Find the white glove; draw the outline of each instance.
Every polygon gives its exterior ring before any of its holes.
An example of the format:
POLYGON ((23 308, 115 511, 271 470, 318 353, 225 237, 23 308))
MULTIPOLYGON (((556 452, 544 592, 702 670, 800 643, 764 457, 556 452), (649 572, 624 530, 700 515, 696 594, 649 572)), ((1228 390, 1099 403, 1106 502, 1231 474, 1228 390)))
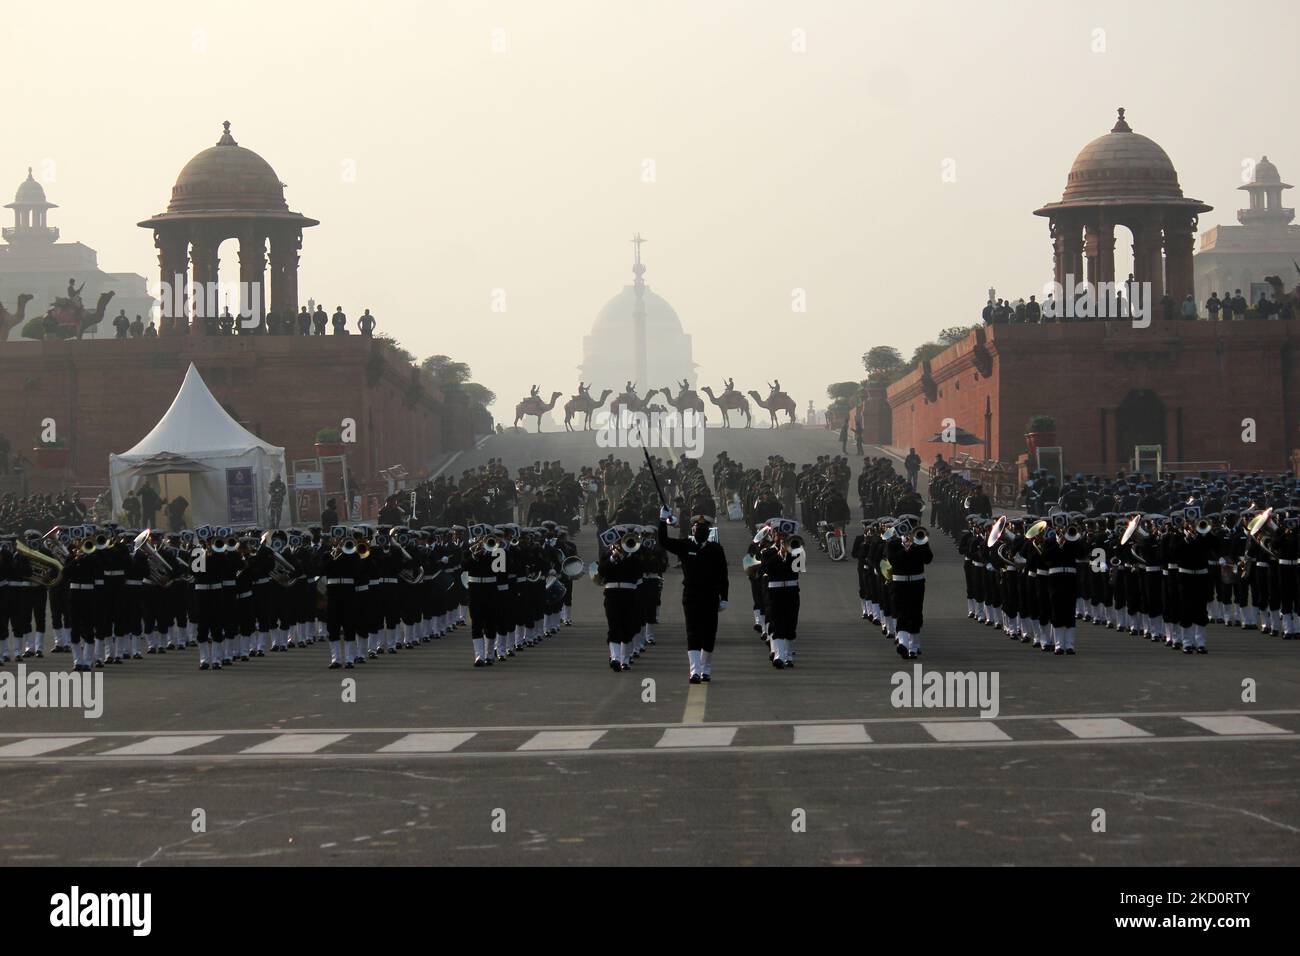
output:
POLYGON ((728 601, 724 600, 720 600, 719 605, 719 611, 726 610, 728 606, 728 601))
POLYGON ((661 521, 670 522, 673 516, 672 511, 668 506, 664 506, 660 508, 659 517, 661 521))

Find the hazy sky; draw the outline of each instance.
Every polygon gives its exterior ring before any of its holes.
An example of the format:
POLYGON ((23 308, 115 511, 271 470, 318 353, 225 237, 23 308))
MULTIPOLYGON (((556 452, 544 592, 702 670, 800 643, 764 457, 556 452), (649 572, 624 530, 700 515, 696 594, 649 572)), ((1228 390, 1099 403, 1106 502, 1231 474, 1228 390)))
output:
MULTIPOLYGON (((777 374, 802 408, 832 381, 862 378, 861 353, 879 343, 909 351, 944 327, 976 321, 987 289, 1027 296, 1051 276, 1047 223, 1031 210, 1059 198, 1074 154, 1113 125, 1116 105, 1173 157, 1185 194, 1215 205, 1200 227, 1235 221, 1243 159, 1267 153, 1288 181, 1300 176, 1300 129, 1287 95, 1297 80, 1292 49, 1300 19, 1294 2, 964 2, 922 3, 527 0, 519 2, 227 2, 204 6, 135 0, 125 4, 43 2, 5 5, 5 136, 0 141, 0 194, 15 188, 31 164, 44 180, 62 236, 97 248, 102 269, 157 275, 151 234, 133 224, 165 209, 175 177, 189 157, 218 140, 222 121, 278 171, 291 208, 322 221, 305 235, 299 293, 358 316, 364 307, 413 354, 450 353, 502 397, 493 410, 501 418, 531 383, 572 393, 583 338, 599 308, 630 279, 631 233, 646 235, 647 282, 676 308, 693 340, 702 383, 758 387, 777 374), (791 314, 792 289, 806 289, 808 313, 791 314), (493 289, 505 289, 507 312, 491 312, 493 289), (646 159, 654 162, 655 182, 643 182, 646 159)), ((222 249, 227 277, 237 278, 233 242, 222 249)))

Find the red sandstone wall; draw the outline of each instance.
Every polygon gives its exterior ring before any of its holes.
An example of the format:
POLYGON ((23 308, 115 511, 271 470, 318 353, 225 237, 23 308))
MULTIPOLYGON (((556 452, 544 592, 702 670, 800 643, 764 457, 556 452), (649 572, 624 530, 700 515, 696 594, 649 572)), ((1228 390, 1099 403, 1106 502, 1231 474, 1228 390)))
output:
POLYGON ((1117 409, 1132 389, 1152 391, 1165 406, 1165 460, 1227 460, 1235 470, 1279 470, 1289 467, 1289 450, 1300 443, 1295 411, 1300 394, 1300 330, 1295 323, 1156 323, 1146 330, 1110 322, 1000 327, 985 330, 986 350, 992 363, 991 376, 979 375, 974 358, 977 342, 975 333, 933 359, 930 372, 938 393, 927 401, 920 371, 912 373, 889 389, 896 447, 918 443, 937 431, 944 416, 983 438, 985 400, 991 411, 991 457, 1011 462, 1024 450, 1023 427, 1031 414, 1053 414, 1069 471, 1116 471, 1133 449, 1117 447, 1117 409), (1242 442, 1242 419, 1256 420, 1257 442, 1242 442))
POLYGON ((286 460, 312 457, 315 431, 349 417, 357 420, 357 444, 348 454, 356 479, 364 481, 382 468, 401 463, 415 475, 444 449, 444 434, 466 446, 467 427, 454 422, 445 430, 442 395, 426 391, 412 401, 409 366, 397 363, 388 352, 373 360, 381 347, 359 336, 310 338, 260 336, 245 338, 170 337, 151 340, 0 343, 0 431, 10 439, 14 452, 28 453, 46 417, 55 419, 59 436, 71 449, 71 467, 81 483, 106 483, 109 454, 129 449, 152 428, 171 403, 190 361, 194 362, 215 396, 254 434, 286 449, 286 460))

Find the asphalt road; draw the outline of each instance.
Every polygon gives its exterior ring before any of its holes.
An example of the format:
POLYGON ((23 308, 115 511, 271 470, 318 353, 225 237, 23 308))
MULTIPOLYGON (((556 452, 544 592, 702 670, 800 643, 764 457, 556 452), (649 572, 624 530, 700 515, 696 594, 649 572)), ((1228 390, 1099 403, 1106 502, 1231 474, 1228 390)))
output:
MULTIPOLYGON (((922 659, 903 663, 879 633, 860 621, 853 568, 813 554, 803 585, 797 667, 776 672, 754 633, 739 557, 745 529, 726 525, 722 540, 732 555, 733 601, 724 615, 711 685, 688 686, 676 572, 669 572, 659 641, 627 674, 608 671, 598 589, 579 581, 574 626, 501 666, 474 670, 465 632, 346 672, 330 671, 321 644, 214 672, 199 672, 194 650, 112 667, 105 676, 103 716, 90 720, 71 710, 0 710, 0 862, 7 864, 980 864, 1246 865, 1300 862, 1300 643, 1212 627, 1208 656, 1192 656, 1082 623, 1077 658, 1042 654, 967 620, 956 552, 939 536, 929 577, 922 659), (997 717, 981 719, 978 708, 898 708, 891 703, 894 674, 926 670, 976 672, 998 680, 997 717), (355 703, 343 700, 346 678, 355 678, 355 703), (1254 682, 1255 703, 1241 700, 1245 680, 1254 682)), ((799 429, 713 435, 703 449, 706 464, 723 447, 746 462, 778 450, 795 461, 839 449, 829 432, 799 429)), ((559 456, 571 467, 603 454, 587 437, 506 435, 452 464, 454 471, 500 453, 512 464, 559 456)), ((39 666, 63 665, 67 658, 47 655, 39 666)))

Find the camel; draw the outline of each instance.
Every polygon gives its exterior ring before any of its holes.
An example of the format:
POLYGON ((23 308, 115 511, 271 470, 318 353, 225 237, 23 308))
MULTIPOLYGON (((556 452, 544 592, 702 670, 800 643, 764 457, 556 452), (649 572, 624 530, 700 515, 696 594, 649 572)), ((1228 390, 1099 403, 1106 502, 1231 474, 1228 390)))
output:
POLYGON ((514 426, 517 427, 521 419, 528 417, 537 417, 537 432, 541 433, 541 417, 551 411, 562 393, 558 391, 552 393, 549 402, 543 402, 539 396, 529 396, 516 404, 514 426))
POLYGON ((7 339, 12 329, 16 327, 21 327, 24 322, 27 303, 35 297, 29 293, 20 293, 17 300, 17 311, 11 315, 1 302, 0 305, 0 341, 7 339))
POLYGON ((768 402, 762 399, 757 391, 749 390, 748 394, 753 397, 756 404, 769 412, 772 428, 778 427, 778 413, 784 411, 788 414, 790 423, 794 423, 796 419, 796 404, 786 392, 776 392, 768 402))
POLYGON ((733 410, 739 410, 746 420, 746 428, 751 427, 750 410, 748 400, 736 390, 725 392, 721 398, 715 397, 710 387, 706 386, 700 390, 722 411, 724 427, 730 427, 728 413, 733 410))
POLYGON ((115 294, 112 290, 102 292, 98 298, 95 311, 90 313, 78 300, 61 297, 57 298, 47 311, 46 322, 52 319, 62 329, 71 328, 76 338, 81 339, 87 330, 98 325, 104 318, 109 302, 115 294))
POLYGON ((621 417, 621 413, 625 410, 631 413, 646 413, 651 399, 660 389, 651 389, 642 397, 638 397, 635 391, 626 392, 619 395, 610 402, 610 415, 616 421, 621 417))
POLYGON ((564 422, 566 430, 573 431, 572 420, 576 414, 584 414, 584 431, 589 430, 592 413, 603 406, 605 402, 612 393, 612 389, 604 389, 597 400, 587 395, 576 395, 571 397, 564 406, 565 417, 564 422))
POLYGON ((1279 307, 1289 301, 1294 309, 1300 308, 1300 284, 1292 293, 1287 293, 1284 288, 1283 281, 1278 275, 1265 276, 1264 281, 1272 287, 1273 293, 1273 300, 1279 307))
POLYGON ((679 414, 684 415, 687 410, 691 410, 697 413, 703 421, 707 422, 704 401, 694 389, 683 387, 675 398, 667 387, 660 390, 665 398, 676 410, 679 414))

